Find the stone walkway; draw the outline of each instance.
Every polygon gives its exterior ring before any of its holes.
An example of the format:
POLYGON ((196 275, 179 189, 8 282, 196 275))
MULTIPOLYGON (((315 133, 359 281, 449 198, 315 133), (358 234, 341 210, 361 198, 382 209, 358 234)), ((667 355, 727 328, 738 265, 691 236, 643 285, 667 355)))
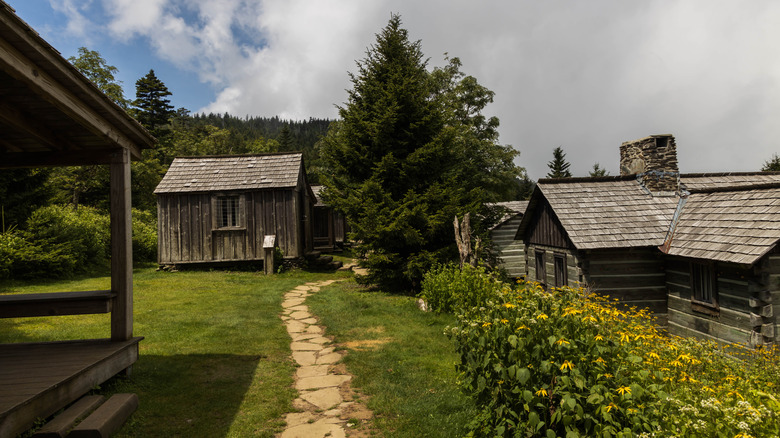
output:
POLYGON ((343 356, 330 345, 332 340, 323 336, 324 330, 305 304, 306 297, 320 290, 320 287, 329 285, 339 280, 330 280, 316 283, 307 283, 286 293, 282 304, 283 312, 281 316, 292 339, 291 347, 293 358, 299 366, 295 378, 295 386, 300 395, 292 404, 299 412, 287 414, 286 419, 287 426, 279 438, 317 438, 324 437, 337 438, 346 437, 346 430, 356 424, 347 424, 348 420, 352 421, 370 418, 370 411, 351 400, 344 400, 344 395, 351 393, 349 385, 352 376, 347 373, 343 366, 336 366, 343 356))

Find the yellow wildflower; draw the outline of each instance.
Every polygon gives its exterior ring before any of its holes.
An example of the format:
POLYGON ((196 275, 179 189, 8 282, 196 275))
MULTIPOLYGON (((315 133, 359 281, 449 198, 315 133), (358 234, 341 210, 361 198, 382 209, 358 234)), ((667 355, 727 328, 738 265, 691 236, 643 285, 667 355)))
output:
POLYGON ((618 410, 618 408, 615 404, 611 403, 606 407, 607 411, 608 412, 609 412, 613 409, 618 410))
POLYGON ((556 345, 569 345, 570 343, 564 339, 562 338, 555 342, 556 345))
POLYGON ((682 367, 683 365, 680 361, 676 360, 670 362, 670 364, 675 367, 682 367))
POLYGON ((489 322, 486 322, 482 324, 483 329, 484 328, 489 327, 493 324, 489 322))
POLYGON ((608 373, 607 373, 603 375, 604 377, 608 378, 612 378, 613 376, 612 374, 608 373))
POLYGON ((504 306, 506 308, 515 308, 516 306, 514 304, 510 303, 505 303, 504 306))
POLYGON ((600 357, 593 361, 594 362, 605 366, 606 362, 603 358, 600 357))
POLYGON ((548 396, 546 389, 542 388, 537 391, 534 393, 538 396, 548 396))
POLYGON ((501 319, 500 322, 504 324, 508 323, 508 319, 501 319))
POLYGON ((657 360, 660 360, 660 356, 656 353, 654 352, 650 352, 648 355, 649 358, 657 360))
POLYGON ((565 360, 562 365, 561 364, 560 370, 563 371, 567 369, 572 370, 574 366, 574 364, 567 360, 565 360))
POLYGON ((549 318, 548 317, 546 314, 542 313, 538 315, 537 318, 541 320, 545 320, 549 318))
POLYGON ((631 392, 631 391, 630 387, 626 386, 624 386, 616 389, 616 393, 617 392, 621 395, 623 395, 627 393, 630 394, 631 392))
POLYGON ((604 340, 603 336, 601 335, 596 335, 595 338, 595 340, 599 341, 600 340, 604 340))
POLYGON ((626 342, 630 341, 630 338, 628 334, 624 333, 620 333, 621 337, 620 338, 620 342, 626 342))

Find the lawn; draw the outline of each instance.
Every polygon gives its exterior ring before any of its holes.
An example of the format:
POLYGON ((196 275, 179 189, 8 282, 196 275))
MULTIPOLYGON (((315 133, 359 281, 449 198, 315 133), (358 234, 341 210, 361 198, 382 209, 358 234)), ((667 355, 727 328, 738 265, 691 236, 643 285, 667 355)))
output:
MULTIPOLYGON (((141 400, 139 409, 121 430, 118 437, 227 437, 272 436, 282 430, 284 414, 291 411, 296 393, 292 386, 295 365, 290 356, 290 338, 280 320, 282 294, 300 284, 334 278, 346 278, 308 299, 312 309, 328 327, 328 332, 350 352, 345 361, 350 372, 356 375, 353 386, 359 388, 376 416, 372 425, 378 436, 397 437, 439 436, 449 437, 462 435, 475 408, 456 388, 454 365, 456 357, 453 344, 442 334, 445 326, 454 322, 452 317, 419 312, 412 298, 365 291, 354 283, 349 273, 313 273, 298 270, 273 276, 250 272, 193 271, 165 272, 137 268, 134 278, 134 335, 146 337, 140 344, 140 357, 130 378, 116 378, 95 391, 102 393, 136 392, 141 400)), ((110 327, 108 314, 0 320, 0 342, 24 342, 109 337, 110 327)), ((109 288, 110 280, 107 276, 59 282, 0 284, 0 293, 92 290, 109 288)))
POLYGON ((387 437, 437 437, 448 438, 466 435, 466 425, 477 412, 473 402, 458 388, 455 362, 459 360, 452 342, 443 334, 445 327, 456 323, 453 315, 440 315, 419 311, 414 298, 367 291, 350 280, 325 288, 308 299, 309 306, 327 328, 326 335, 334 336, 337 343, 349 352, 344 361, 348 370, 356 376, 351 385, 367 397, 367 405, 376 414, 372 425, 379 435, 387 437))
MULTIPOLYGON (((250 272, 160 272, 148 268, 136 270, 134 278, 134 335, 146 337, 140 344, 140 357, 129 379, 114 379, 100 391, 104 393, 135 392, 140 396, 140 408, 117 436, 124 437, 174 436, 199 437, 230 437, 271 436, 281 430, 283 414, 292 410, 294 365, 290 357, 290 339, 279 318, 282 294, 300 284, 348 274, 294 272, 271 276, 250 272)), ((109 314, 0 320, 0 342, 24 342, 109 337, 110 332, 109 314)), ((1 292, 37 292, 109 289, 109 276, 88 279, 21 285, 0 285, 1 292)))

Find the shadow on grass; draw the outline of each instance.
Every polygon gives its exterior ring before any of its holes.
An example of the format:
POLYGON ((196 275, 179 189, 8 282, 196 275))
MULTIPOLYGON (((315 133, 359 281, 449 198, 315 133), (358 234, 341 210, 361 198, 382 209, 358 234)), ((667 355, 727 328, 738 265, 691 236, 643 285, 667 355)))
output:
MULTIPOLYGON (((227 437, 232 425, 243 415, 251 415, 251 413, 241 413, 241 408, 250 391, 258 389, 252 387, 253 379, 258 368, 265 358, 261 356, 209 354, 174 355, 168 356, 141 354, 129 378, 117 377, 109 381, 97 392, 107 394, 121 392, 134 392, 138 394, 140 403, 138 410, 117 436, 140 437, 158 436, 175 437, 227 437)), ((256 418, 268 424, 255 424, 256 429, 269 428, 268 436, 272 436, 273 422, 278 416, 272 414, 270 418, 256 418)))

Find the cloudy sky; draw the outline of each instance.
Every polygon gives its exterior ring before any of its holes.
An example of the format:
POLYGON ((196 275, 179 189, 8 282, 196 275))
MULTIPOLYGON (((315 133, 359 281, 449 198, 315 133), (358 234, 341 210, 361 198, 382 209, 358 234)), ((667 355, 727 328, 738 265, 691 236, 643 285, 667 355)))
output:
POLYGON ((81 45, 100 52, 109 64, 117 66, 127 95, 134 96, 134 82, 152 68, 173 93, 172 104, 197 112, 228 112, 234 115, 335 118, 350 86, 348 75, 393 13, 399 13, 412 39, 420 39, 430 67, 444 65, 444 53, 462 58, 463 70, 497 93, 488 113, 501 119, 501 141, 521 151, 519 162, 534 180, 546 174, 553 147, 562 146, 576 176, 585 176, 596 161, 613 174, 617 173, 619 143, 653 134, 671 133, 676 136, 682 172, 754 171, 780 149, 780 2, 707 0, 685 1, 590 1, 334 0, 5 0, 35 29, 66 57, 74 55, 81 45))

